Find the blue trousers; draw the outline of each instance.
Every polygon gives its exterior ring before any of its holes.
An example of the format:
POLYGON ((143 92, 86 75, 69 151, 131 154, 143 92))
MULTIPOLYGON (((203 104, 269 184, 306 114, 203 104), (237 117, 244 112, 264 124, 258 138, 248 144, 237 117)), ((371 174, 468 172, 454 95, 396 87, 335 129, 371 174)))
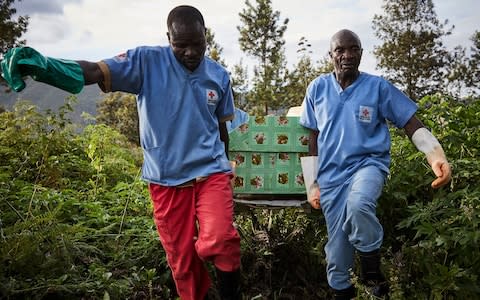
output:
POLYGON ((383 229, 376 215, 376 209, 377 201, 381 194, 386 178, 386 173, 375 166, 367 166, 360 169, 347 181, 341 185, 330 188, 322 189, 320 198, 322 210, 327 224, 328 240, 325 249, 327 264, 327 276, 330 287, 340 290, 350 287, 350 271, 353 267, 355 251, 369 252, 380 248, 383 240, 383 229))

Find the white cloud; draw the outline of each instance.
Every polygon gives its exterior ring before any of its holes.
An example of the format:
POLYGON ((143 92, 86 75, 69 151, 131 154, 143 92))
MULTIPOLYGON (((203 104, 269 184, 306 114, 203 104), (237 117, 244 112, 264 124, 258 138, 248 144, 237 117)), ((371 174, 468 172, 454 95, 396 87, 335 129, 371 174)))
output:
POLYGON ((69 35, 70 31, 70 27, 66 25, 65 18, 61 15, 48 15, 40 14, 30 18, 29 24, 29 29, 24 36, 29 44, 47 44, 54 44, 65 39, 69 35), (42 33, 41 35, 37 30, 31 30, 30 28, 40 29, 42 33))
MULTIPOLYGON (((140 45, 166 45, 166 19, 169 11, 174 7, 181 4, 193 5, 199 9, 204 16, 207 26, 213 30, 216 40, 224 49, 224 56, 227 64, 231 66, 239 62, 241 58, 249 64, 253 63, 239 48, 237 26, 241 26, 239 14, 246 6, 244 1, 240 0, 219 1, 215 0, 193 0, 189 1, 167 0, 101 0, 71 0, 69 1, 54 1, 51 10, 54 14, 43 11, 31 12, 30 24, 25 37, 29 45, 50 56, 74 59, 98 60, 115 55, 127 49, 140 45), (62 14, 58 13, 60 3, 62 14)), ((288 28, 285 34, 287 48, 286 53, 289 66, 297 62, 297 44, 301 36, 306 37, 312 45, 312 57, 316 60, 327 54, 330 37, 339 29, 348 28, 360 35, 364 49, 364 55, 360 68, 365 71, 375 73, 375 60, 371 53, 374 45, 379 44, 374 35, 371 23, 374 14, 382 13, 382 0, 304 0, 300 1, 282 0, 272 0, 273 9, 280 11, 281 20, 289 18, 288 28)), ((471 44, 469 40, 475 29, 480 29, 480 19, 478 15, 480 4, 475 0, 460 0, 456 2, 437 0, 435 4, 439 20, 449 19, 456 27, 452 35, 445 44, 450 47, 460 44, 466 46, 471 44)), ((33 3, 29 11, 35 8, 33 3)))
POLYGON ((83 0, 51 0, 47 1, 43 0, 27 0, 21 1, 15 1, 15 5, 17 12, 21 15, 28 14, 26 15, 41 14, 63 14, 63 6, 67 3, 76 2, 80 2, 83 0))

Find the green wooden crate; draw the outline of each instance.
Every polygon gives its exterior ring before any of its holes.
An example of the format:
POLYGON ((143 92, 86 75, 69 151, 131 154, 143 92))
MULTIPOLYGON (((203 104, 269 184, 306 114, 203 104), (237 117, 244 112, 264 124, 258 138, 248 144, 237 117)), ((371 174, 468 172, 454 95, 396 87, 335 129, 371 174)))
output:
POLYGON ((230 159, 236 160, 236 177, 234 183, 234 192, 238 194, 305 194, 305 189, 301 167, 300 157, 308 155, 308 143, 309 131, 298 124, 298 117, 266 116, 268 117, 251 117, 248 123, 230 133, 230 159))

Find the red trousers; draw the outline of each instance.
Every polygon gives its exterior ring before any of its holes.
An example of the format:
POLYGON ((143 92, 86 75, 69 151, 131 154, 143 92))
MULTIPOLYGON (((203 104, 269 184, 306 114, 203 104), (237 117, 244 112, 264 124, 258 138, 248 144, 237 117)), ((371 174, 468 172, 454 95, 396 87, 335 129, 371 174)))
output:
POLYGON ((211 284, 210 278, 204 262, 211 261, 219 270, 227 272, 237 270, 240 266, 240 238, 233 224, 233 197, 229 174, 219 173, 210 176, 205 180, 186 187, 168 187, 150 183, 149 189, 153 205, 153 214, 159 235, 161 243, 166 253, 168 263, 172 271, 178 294, 182 300, 203 300, 211 284))

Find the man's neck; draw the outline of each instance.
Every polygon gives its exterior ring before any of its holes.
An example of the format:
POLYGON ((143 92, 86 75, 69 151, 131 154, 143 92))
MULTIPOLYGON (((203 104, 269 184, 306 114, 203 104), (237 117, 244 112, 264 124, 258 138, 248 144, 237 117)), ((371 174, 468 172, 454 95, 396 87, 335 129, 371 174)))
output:
POLYGON ((344 90, 349 86, 359 77, 360 73, 358 70, 354 73, 346 73, 348 74, 343 73, 339 73, 335 72, 336 79, 339 84, 342 88, 344 90))

